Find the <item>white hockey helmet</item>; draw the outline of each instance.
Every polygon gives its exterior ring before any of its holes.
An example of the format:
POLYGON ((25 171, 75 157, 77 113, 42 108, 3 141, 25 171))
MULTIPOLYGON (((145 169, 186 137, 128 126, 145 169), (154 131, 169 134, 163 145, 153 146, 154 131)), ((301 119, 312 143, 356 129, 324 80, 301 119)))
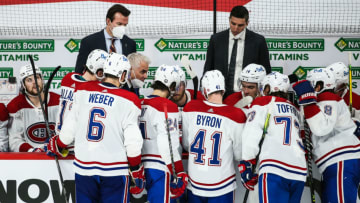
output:
POLYGON ((242 71, 238 79, 237 83, 240 89, 241 85, 241 81, 252 83, 257 83, 259 87, 261 81, 262 81, 266 74, 266 72, 265 68, 261 65, 256 64, 252 63, 252 64, 247 65, 242 71))
POLYGON ((265 76, 261 82, 261 87, 260 87, 262 94, 265 87, 267 85, 269 85, 270 89, 269 93, 278 92, 282 92, 286 93, 290 87, 290 82, 288 76, 278 72, 272 71, 274 72, 272 72, 265 76))
POLYGON ((123 85, 125 84, 128 77, 128 75, 130 72, 130 64, 126 56, 112 52, 107 58, 104 64, 104 73, 107 74, 112 75, 119 78, 120 84, 123 85), (122 75, 124 71, 126 73, 125 78, 126 79, 122 82, 120 81, 122 75))
POLYGON ((186 87, 187 82, 186 78, 186 74, 181 67, 177 66, 176 67, 178 71, 178 73, 180 77, 180 82, 185 84, 186 87))
POLYGON ((349 83, 349 68, 342 62, 337 62, 325 67, 328 69, 332 72, 335 78, 335 81, 336 85, 347 84, 349 83))
POLYGON ((225 80, 223 75, 222 74, 219 70, 210 70, 212 71, 207 71, 204 75, 201 82, 201 88, 203 95, 207 98, 209 94, 210 94, 217 91, 221 91, 221 90, 225 92, 225 80), (206 93, 205 91, 206 89, 206 93))
MULTIPOLYGON (((25 65, 20 68, 20 80, 22 81, 27 77, 33 75, 33 73, 32 66, 30 65, 25 65)), ((40 74, 40 75, 42 79, 42 73, 39 67, 35 65, 35 70, 36 74, 40 74)))
POLYGON ((99 80, 103 79, 105 77, 99 77, 97 74, 98 70, 102 69, 104 68, 104 64, 109 54, 103 50, 99 49, 96 49, 89 53, 86 63, 86 67, 94 74, 95 74, 96 78, 99 80))
POLYGON ((323 82, 323 88, 317 93, 320 93, 328 89, 334 89, 335 87, 335 78, 333 74, 329 69, 325 68, 317 68, 308 72, 307 75, 306 79, 310 81, 313 87, 315 88, 317 83, 319 82, 323 82))
POLYGON ((174 82, 175 84, 175 91, 177 91, 179 89, 180 85, 180 81, 181 81, 180 77, 179 72, 180 67, 176 65, 168 65, 162 64, 164 65, 159 66, 155 74, 154 81, 158 81, 165 85, 168 89, 172 96, 173 91, 171 91, 170 87, 174 82))

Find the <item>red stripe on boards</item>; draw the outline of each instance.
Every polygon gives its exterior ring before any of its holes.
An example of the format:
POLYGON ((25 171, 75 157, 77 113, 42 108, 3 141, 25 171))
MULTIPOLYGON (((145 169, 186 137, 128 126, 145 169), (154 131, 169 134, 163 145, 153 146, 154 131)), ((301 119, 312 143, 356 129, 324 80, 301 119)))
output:
MULTIPOLYGON (((192 0, 185 3, 184 0, 153 0, 149 1, 139 0, 122 0, 118 1, 104 0, 97 0, 103 2, 111 2, 116 3, 131 4, 147 6, 166 7, 172 8, 189 9, 196 10, 213 11, 213 0, 192 0)), ((72 2, 76 2, 87 1, 85 0, 1 0, 0 5, 10 5, 29 4, 52 3, 72 2)), ((226 1, 218 2, 216 6, 217 6, 217 11, 230 12, 233 6, 238 5, 245 5, 252 0, 228 0, 226 1)))

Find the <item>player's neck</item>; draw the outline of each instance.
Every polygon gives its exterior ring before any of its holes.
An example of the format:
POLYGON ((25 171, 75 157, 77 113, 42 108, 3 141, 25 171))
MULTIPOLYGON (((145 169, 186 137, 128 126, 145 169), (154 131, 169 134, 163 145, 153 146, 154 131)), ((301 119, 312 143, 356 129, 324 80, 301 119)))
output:
POLYGON ((186 104, 187 100, 187 95, 185 91, 184 94, 182 98, 177 102, 176 102, 178 106, 184 106, 186 104))
POLYGON ((156 95, 164 98, 168 98, 169 94, 168 96, 168 91, 164 91, 157 89, 155 89, 152 94, 152 95, 156 95))
POLYGON ((86 70, 85 72, 82 76, 86 81, 90 81, 91 80, 91 76, 86 70))
POLYGON ((223 98, 222 94, 214 93, 216 94, 212 94, 208 95, 208 99, 207 100, 212 103, 219 104, 223 104, 223 98))
POLYGON ((103 82, 109 83, 114 85, 118 87, 120 87, 120 83, 118 79, 106 77, 103 82))
MULTIPOLYGON (((40 105, 40 101, 38 96, 36 95, 37 96, 33 95, 27 95, 28 98, 35 107, 39 108, 41 107, 40 105)), ((44 94, 42 91, 41 94, 40 93, 42 101, 44 101, 44 94)))

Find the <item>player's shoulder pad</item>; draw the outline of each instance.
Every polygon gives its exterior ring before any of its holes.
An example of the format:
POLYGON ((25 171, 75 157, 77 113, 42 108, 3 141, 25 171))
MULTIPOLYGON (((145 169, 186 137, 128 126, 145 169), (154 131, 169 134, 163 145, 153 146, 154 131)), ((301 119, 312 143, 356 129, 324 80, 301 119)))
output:
POLYGON ((136 94, 132 92, 119 88, 111 88, 101 85, 101 83, 97 81, 89 81, 87 82, 86 82, 77 86, 76 87, 75 92, 82 91, 82 90, 87 91, 95 91, 101 93, 107 93, 121 97, 130 101, 136 106, 140 109, 141 108, 140 101, 140 100, 136 94))
MULTIPOLYGON (((256 105, 263 106, 264 106, 270 103, 273 96, 259 96, 261 97, 256 97, 254 101, 252 103, 250 108, 256 105)), ((275 102, 284 102, 288 103, 290 102, 286 99, 279 97, 275 97, 275 102)))
POLYGON ((75 76, 82 76, 79 73, 71 72, 67 74, 66 74, 63 78, 61 82, 61 86, 71 87, 74 83, 78 81, 80 81, 78 82, 82 81, 75 76))
POLYGON ((55 106, 59 105, 60 99, 60 95, 53 92, 49 92, 49 99, 48 106, 55 106))
POLYGON ((334 93, 330 92, 324 92, 318 95, 317 96, 317 100, 318 102, 325 101, 340 101, 342 98, 334 93))
MULTIPOLYGON (((195 99, 200 100, 205 100, 205 98, 201 92, 202 91, 197 91, 197 98, 195 99)), ((191 97, 191 99, 194 98, 194 90, 192 89, 186 89, 186 91, 188 91, 190 93, 191 97)))
POLYGON ((19 95, 14 98, 8 103, 7 108, 9 113, 15 113, 24 108, 33 108, 26 100, 25 96, 21 93, 19 95))
MULTIPOLYGON (((352 92, 352 107, 358 110, 360 109, 360 96, 354 92, 352 92)), ((350 91, 348 90, 343 98, 343 100, 347 103, 345 104, 349 104, 349 97, 350 91)))
POLYGON ((229 119, 239 123, 244 123, 246 120, 246 116, 244 112, 239 108, 237 108, 233 106, 226 105, 222 106, 212 106, 208 105, 203 101, 197 100, 193 100, 186 104, 183 110, 183 112, 200 112, 214 114, 223 116, 228 118, 229 119))
POLYGON ((8 120, 9 114, 8 116, 8 111, 6 107, 3 103, 0 103, 0 121, 4 121, 8 120))
POLYGON ((153 97, 155 98, 144 99, 143 102, 144 105, 148 105, 156 109, 157 111, 164 112, 164 104, 168 105, 167 106, 167 111, 170 113, 174 113, 178 112, 178 106, 173 102, 166 98, 160 97, 153 97))
POLYGON ((231 105, 229 106, 234 106, 238 101, 242 99, 242 93, 240 92, 234 92, 224 99, 224 104, 231 105))

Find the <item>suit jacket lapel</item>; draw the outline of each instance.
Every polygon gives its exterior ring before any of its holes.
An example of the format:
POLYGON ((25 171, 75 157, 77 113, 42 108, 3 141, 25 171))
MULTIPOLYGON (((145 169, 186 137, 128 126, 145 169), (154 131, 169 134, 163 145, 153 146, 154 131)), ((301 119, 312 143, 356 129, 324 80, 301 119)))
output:
POLYGON ((104 29, 100 31, 99 34, 98 47, 103 50, 107 52, 106 41, 104 33, 104 29))
POLYGON ((228 73, 228 54, 229 38, 229 34, 230 30, 229 28, 222 37, 220 43, 221 48, 219 48, 219 50, 223 50, 223 55, 222 60, 223 60, 221 64, 223 64, 223 67, 216 67, 214 68, 219 68, 223 69, 224 78, 225 77, 227 77, 228 73))
POLYGON ((252 38, 251 31, 247 29, 246 32, 244 47, 244 52, 242 68, 244 68, 244 64, 249 64, 249 54, 253 52, 249 51, 251 48, 251 44, 250 46, 252 38))

